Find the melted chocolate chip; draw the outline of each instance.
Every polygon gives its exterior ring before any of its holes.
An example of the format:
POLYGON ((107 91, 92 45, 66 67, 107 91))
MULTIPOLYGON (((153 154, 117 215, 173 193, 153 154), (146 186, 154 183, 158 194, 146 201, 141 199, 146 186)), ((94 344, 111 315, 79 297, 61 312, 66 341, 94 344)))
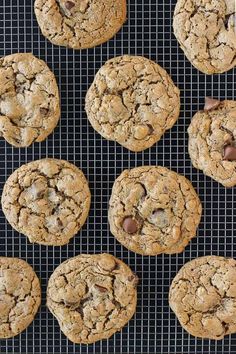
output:
POLYGON ((232 161, 236 161, 236 147, 229 145, 228 145, 224 147, 224 157, 223 155, 224 160, 232 161))
POLYGON ((220 101, 219 100, 208 97, 206 97, 205 100, 205 104, 204 109, 205 111, 209 111, 215 109, 220 105, 220 101))
POLYGON ((100 285, 96 284, 95 283, 95 288, 98 290, 102 293, 104 293, 108 291, 108 289, 100 285))
POLYGON ((138 226, 137 221, 130 216, 131 217, 126 217, 123 221, 123 227, 124 231, 130 234, 133 234, 137 232, 138 228, 138 226))
POLYGON ((36 198, 39 199, 43 198, 45 193, 45 191, 43 190, 39 190, 41 191, 37 191, 36 194, 36 198))
POLYGON ((41 107, 40 110, 40 114, 44 116, 46 116, 48 114, 49 110, 46 108, 41 107))
POLYGON ((154 216, 158 216, 164 214, 165 210, 164 212, 164 209, 160 208, 156 209, 155 209, 152 214, 154 216))
POLYGON ((71 1, 66 1, 65 6, 67 10, 71 10, 75 5, 75 3, 71 1))

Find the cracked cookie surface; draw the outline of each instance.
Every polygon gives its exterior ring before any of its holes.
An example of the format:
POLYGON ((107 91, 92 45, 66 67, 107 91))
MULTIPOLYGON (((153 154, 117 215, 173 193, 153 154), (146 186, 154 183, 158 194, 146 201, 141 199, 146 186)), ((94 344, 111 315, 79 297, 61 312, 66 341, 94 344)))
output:
POLYGON ((119 31, 126 19, 126 0, 46 0, 35 0, 34 7, 37 20, 42 32, 42 34, 54 44, 69 47, 76 49, 90 48, 101 44, 112 38, 119 31))
POLYGON ((180 45, 188 59, 197 69, 207 74, 221 73, 227 71, 236 65, 236 9, 235 0, 178 0, 175 9, 173 23, 174 33, 180 45))
POLYGON ((188 129, 189 139, 189 154, 194 167, 203 171, 203 173, 217 181, 226 187, 231 187, 236 185, 236 161, 229 161, 224 158, 224 147, 229 144, 235 145, 236 133, 236 101, 222 101, 216 108, 208 111, 200 111, 195 114, 188 129))
POLYGON ((174 84, 167 72, 156 63, 144 57, 124 55, 126 56, 113 58, 105 63, 97 73, 93 82, 87 93, 85 107, 89 121, 95 130, 108 140, 113 140, 133 151, 141 151, 150 147, 160 140, 165 131, 171 128, 175 123, 179 117, 180 103, 180 95, 179 90, 174 84))
POLYGON ((10 338, 16 336, 27 328, 31 323, 33 321, 41 302, 41 291, 39 279, 29 264, 20 259, 14 258, 0 257, 0 338, 10 338))
POLYGON ((185 177, 178 174, 163 167, 157 166, 145 166, 123 171, 116 180, 113 186, 112 193, 109 204, 109 220, 111 232, 120 243, 134 252, 145 255, 156 255, 161 253, 165 253, 169 254, 182 252, 191 239, 195 236, 198 225, 200 221, 202 208, 201 203, 191 183, 185 177))
POLYGON ((180 270, 172 282, 169 294, 169 300, 170 306, 176 315, 180 323, 184 329, 194 336, 203 338, 216 339, 221 339, 226 335, 236 332, 236 260, 217 256, 207 256, 195 259, 185 264, 180 270))
POLYGON ((108 338, 116 332, 121 330, 132 317, 135 313, 137 300, 137 290, 136 290, 138 279, 127 265, 113 256, 108 254, 101 254, 99 255, 79 255, 64 262, 57 268, 49 279, 47 291, 47 305, 52 314, 56 317, 63 332, 72 342, 89 344, 99 340, 108 338))
POLYGON ((57 125, 60 115, 60 105, 58 88, 55 77, 48 67, 45 62, 28 53, 19 53, 7 56, 0 59, 0 136, 4 137, 7 142, 17 147, 26 147, 30 145, 34 142, 41 142, 50 134, 57 125))
POLYGON ((66 244, 80 229, 83 225, 88 215, 90 204, 90 190, 86 179, 82 171, 67 161, 54 159, 43 159, 23 165, 12 173, 4 185, 2 197, 2 209, 8 221, 13 228, 27 236, 30 242, 35 242, 40 244, 57 246, 66 244))

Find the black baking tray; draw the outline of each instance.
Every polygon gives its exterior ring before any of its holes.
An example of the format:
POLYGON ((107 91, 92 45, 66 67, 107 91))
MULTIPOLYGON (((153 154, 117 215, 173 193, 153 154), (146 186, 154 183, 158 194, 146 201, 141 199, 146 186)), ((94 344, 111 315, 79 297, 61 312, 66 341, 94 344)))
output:
POLYGON ((236 220, 234 209, 236 201, 234 188, 226 189, 192 167, 187 150, 187 128, 194 113, 204 105, 204 96, 211 96, 222 99, 235 99, 236 78, 234 69, 222 75, 207 76, 194 69, 182 53, 173 34, 172 27, 172 17, 176 1, 164 0, 128 0, 128 20, 116 37, 107 43, 92 49, 79 51, 54 46, 41 35, 33 12, 33 0, 0 0, 0 56, 18 52, 30 52, 46 61, 55 74, 60 88, 62 113, 60 122, 52 135, 42 143, 21 149, 13 148, 0 138, 0 193, 7 178, 16 168, 27 162, 46 157, 66 159, 80 167, 88 178, 92 194, 92 204, 90 214, 86 224, 76 237, 65 247, 48 247, 30 244, 25 237, 14 231, 6 221, 0 209, 0 256, 11 256, 23 258, 31 264, 41 279, 43 295, 41 308, 32 325, 20 335, 12 339, 0 341, 0 353, 64 353, 158 353, 193 354, 236 353, 236 335, 228 336, 223 341, 203 340, 189 336, 180 326, 168 305, 168 291, 171 280, 184 263, 195 257, 212 254, 236 258, 234 235, 236 220), (122 54, 143 55, 157 62, 169 72, 181 91, 181 111, 179 120, 171 130, 153 147, 143 152, 137 153, 130 152, 116 143, 107 141, 95 132, 88 122, 84 109, 84 98, 87 90, 100 66, 108 59, 122 54), (197 237, 189 245, 183 253, 171 256, 143 257, 129 251, 118 243, 110 233, 107 218, 107 208, 113 182, 124 169, 144 165, 158 165, 173 169, 189 178, 198 192, 203 205, 203 214, 197 237), (62 333, 56 321, 45 306, 45 297, 47 281, 56 266, 68 258, 83 253, 100 253, 108 252, 124 260, 139 276, 137 313, 124 329, 109 339, 88 346, 72 344, 62 333))

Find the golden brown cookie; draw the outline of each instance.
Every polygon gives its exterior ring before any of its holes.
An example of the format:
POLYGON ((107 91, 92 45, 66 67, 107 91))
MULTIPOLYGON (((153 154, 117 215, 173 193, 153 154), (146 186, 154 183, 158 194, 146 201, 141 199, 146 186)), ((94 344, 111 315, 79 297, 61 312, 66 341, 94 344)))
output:
POLYGON ((126 56, 113 58, 105 63, 97 73, 93 82, 86 95, 86 103, 85 107, 88 118, 94 129, 106 139, 115 141, 132 151, 141 151, 147 149, 160 140, 163 134, 174 125, 179 116, 180 104, 180 95, 179 90, 174 84, 167 72, 156 63, 146 58, 138 56, 126 56))
POLYGON ((194 189, 189 180, 178 174, 163 167, 157 166, 143 166, 123 171, 114 183, 109 204, 109 220, 111 232, 120 243, 134 252, 145 255, 156 255, 161 253, 165 253, 169 254, 182 252, 191 239, 196 235, 196 230, 200 221, 202 209, 200 201, 194 189))
POLYGON ((64 160, 51 159, 50 158, 34 161, 22 166, 13 172, 4 185, 2 197, 2 209, 8 221, 13 228, 27 236, 30 242, 35 242, 40 244, 57 246, 67 244, 72 237, 78 232, 85 222, 89 212, 91 195, 88 184, 83 172, 74 165, 64 160))
POLYGON ((194 336, 203 338, 216 339, 223 339, 225 335, 236 333, 236 261, 233 259, 215 256, 208 256, 197 258, 187 263, 182 267, 173 280, 170 288, 169 297, 170 306, 175 313, 180 323, 184 329, 194 336))
POLYGON ((0 136, 4 137, 7 142, 17 147, 26 147, 30 145, 34 142, 40 142, 46 139, 56 126, 60 116, 60 106, 58 89, 55 77, 48 67, 45 62, 28 53, 18 53, 6 56, 0 59, 0 136))
POLYGON ((33 321, 41 302, 41 291, 39 279, 30 265, 21 259, 15 258, 0 257, 0 339, 13 337, 25 330, 31 323, 33 321))
POLYGON ((101 254, 99 255, 80 255, 63 262, 53 273, 49 279, 47 293, 47 305, 52 314, 56 317, 63 332, 72 342, 89 344, 99 340, 108 338, 116 332, 121 330, 132 317, 135 312, 137 300, 137 278, 126 264, 113 256, 108 254, 101 254))
POLYGON ((174 14, 173 26, 175 35, 189 61, 199 70, 207 74, 221 73, 227 71, 236 65, 236 7, 235 0, 178 0, 176 6, 174 14))
POLYGON ((236 185, 236 145, 235 141, 236 135, 236 101, 220 101, 206 97, 206 103, 204 109, 195 114, 188 129, 189 139, 189 154, 192 162, 195 168, 202 170, 204 174, 214 179, 226 187, 231 187, 236 185))
POLYGON ((126 0, 41 0, 35 0, 34 7, 37 20, 42 32, 42 34, 54 44, 69 47, 75 49, 91 48, 107 41, 113 37, 119 31, 126 19, 126 0))

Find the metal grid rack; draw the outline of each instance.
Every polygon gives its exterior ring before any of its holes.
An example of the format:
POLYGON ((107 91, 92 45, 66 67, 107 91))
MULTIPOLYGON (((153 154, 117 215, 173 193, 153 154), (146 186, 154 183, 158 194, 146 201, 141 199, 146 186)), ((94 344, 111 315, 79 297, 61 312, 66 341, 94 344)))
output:
POLYGON ((202 340, 189 336, 180 326, 168 306, 168 291, 171 280, 181 266, 186 262, 198 256, 213 254, 236 258, 234 247, 234 230, 236 226, 234 211, 236 200, 234 189, 226 189, 193 168, 187 150, 187 128, 193 113, 203 106, 205 96, 233 99, 236 87, 234 70, 222 75, 207 76, 194 69, 180 50, 172 31, 172 17, 175 4, 174 0, 128 0, 128 21, 114 39, 105 44, 89 50, 76 51, 51 45, 40 33, 33 11, 33 0, 0 0, 0 56, 16 52, 32 52, 37 56, 45 60, 56 74, 61 94, 62 118, 54 133, 43 143, 34 145, 26 149, 15 149, 0 139, 0 193, 7 177, 17 168, 24 163, 48 156, 58 158, 66 159, 82 168, 89 181, 92 194, 92 205, 89 218, 82 230, 67 246, 53 248, 30 244, 24 236, 11 229, 0 210, 0 255, 21 257, 32 265, 41 279, 43 294, 41 309, 32 325, 20 335, 12 339, 0 341, 0 353, 136 353, 183 353, 211 353, 236 354, 236 335, 228 336, 222 341, 202 340), (179 121, 164 137, 160 142, 144 152, 132 153, 119 145, 101 138, 88 123, 84 109, 84 99, 86 91, 99 67, 108 59, 125 53, 143 55, 156 61, 168 71, 181 90, 182 107, 179 121), (183 174, 192 181, 202 200, 204 211, 198 234, 182 254, 169 256, 143 257, 128 251, 117 242, 109 232, 107 217, 107 206, 113 182, 123 169, 147 164, 163 165, 183 174), (107 340, 89 346, 72 344, 60 331, 57 322, 47 310, 45 304, 45 291, 48 278, 57 265, 66 259, 83 252, 88 253, 109 252, 124 260, 138 275, 140 279, 138 290, 138 305, 136 315, 123 330, 107 340))

